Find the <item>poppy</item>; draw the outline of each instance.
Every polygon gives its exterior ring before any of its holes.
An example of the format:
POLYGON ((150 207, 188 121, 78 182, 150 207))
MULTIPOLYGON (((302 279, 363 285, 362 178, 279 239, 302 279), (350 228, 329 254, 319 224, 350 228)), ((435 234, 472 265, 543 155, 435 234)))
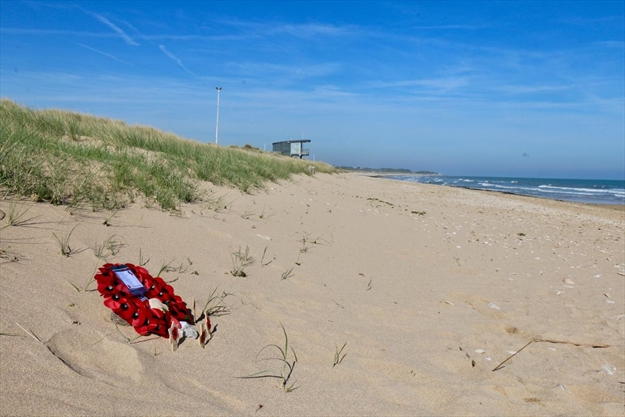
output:
POLYGON ((178 348, 180 342, 181 336, 180 327, 179 329, 180 324, 173 321, 172 321, 171 325, 168 331, 169 335, 170 342, 172 346, 172 351, 176 351, 178 348))
POLYGON ((169 337, 167 330, 169 321, 166 314, 160 310, 156 309, 147 309, 149 316, 149 322, 146 328, 150 333, 155 334, 167 338, 169 337))
POLYGON ((158 281, 150 277, 146 277, 143 283, 146 288, 146 297, 151 298, 158 298, 158 294, 161 290, 161 286, 158 281))
POLYGON ((174 292, 173 293, 173 288, 169 285, 168 284, 164 284, 160 289, 160 290, 157 296, 161 301, 169 301, 171 298, 174 292))
POLYGON ((184 315, 180 313, 178 309, 176 304, 171 303, 169 304, 168 305, 168 311, 171 317, 172 317, 178 320, 182 320, 184 319, 184 315))
POLYGON ((203 349, 209 339, 209 332, 207 331, 204 322, 200 327, 199 337, 198 338, 198 342, 203 349))
POLYGON ((210 317, 207 313, 204 323, 209 333, 211 332, 212 327, 210 319, 210 317))
POLYGON ((148 271, 144 268, 140 266, 136 266, 131 264, 127 264, 127 265, 132 267, 134 270, 137 276, 151 277, 148 271))
POLYGON ((100 294, 105 297, 109 297, 113 295, 113 294, 117 294, 117 291, 116 286, 111 285, 107 283, 99 283, 97 289, 100 294))
POLYGON ((122 283, 120 283, 116 286, 115 287, 115 292, 121 296, 123 297, 127 297, 131 296, 131 294, 126 285, 122 283))
POLYGON ((159 311, 151 310, 157 314, 152 314, 152 320, 157 323, 161 324, 167 328, 170 322, 171 322, 171 318, 169 314, 159 311))
POLYGON ((143 308, 136 308, 130 318, 130 324, 134 327, 140 326, 144 324, 148 318, 148 312, 144 305, 143 308))
POLYGON ((136 305, 130 301, 124 298, 120 297, 116 300, 113 298, 107 298, 103 303, 112 310, 116 314, 129 323, 132 316, 137 309, 136 305))
POLYGON ((151 323, 149 319, 146 319, 143 324, 134 327, 135 331, 139 334, 143 336, 147 336, 151 333, 149 329, 151 323))
POLYGON ((201 322, 200 326, 200 330, 199 334, 198 341, 201 347, 204 348, 205 346, 212 337, 211 329, 211 325, 210 320, 208 315, 205 320, 201 322))
POLYGON ((107 270, 101 270, 95 277, 96 280, 110 281, 116 277, 107 270))
POLYGON ((110 274, 106 275, 102 274, 97 274, 94 278, 98 284, 114 285, 117 281, 116 277, 114 275, 110 274))

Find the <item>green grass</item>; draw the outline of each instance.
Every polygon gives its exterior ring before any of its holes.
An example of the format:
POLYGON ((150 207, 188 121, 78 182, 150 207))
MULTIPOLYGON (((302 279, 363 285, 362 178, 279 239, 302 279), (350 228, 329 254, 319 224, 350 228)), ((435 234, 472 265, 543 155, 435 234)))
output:
POLYGON ((287 333, 283 325, 280 323, 285 339, 284 347, 273 344, 267 345, 260 350, 256 357, 256 361, 263 351, 267 350, 269 348, 273 348, 276 353, 272 357, 263 358, 264 361, 277 361, 282 364, 282 369, 264 370, 248 376, 239 377, 245 379, 272 378, 280 379, 282 388, 288 393, 297 389, 296 382, 294 382, 287 386, 288 383, 291 377, 298 359, 294 349, 291 346, 291 350, 293 358, 292 363, 289 357, 289 341, 287 333))
POLYGON ((37 201, 76 206, 88 205, 95 209, 119 209, 140 198, 147 203, 156 202, 162 209, 177 210, 181 203, 202 201, 205 196, 200 183, 205 180, 217 185, 233 186, 245 192, 264 188, 265 182, 287 179, 294 174, 310 175, 308 166, 315 166, 316 172, 333 173, 338 172, 328 164, 297 159, 260 151, 253 147, 229 148, 193 141, 149 127, 127 124, 122 121, 58 110, 36 110, 21 106, 10 100, 2 99, 0 103, 0 190, 10 195, 25 196, 37 201))
POLYGON ((58 242, 60 247, 60 251, 63 256, 68 257, 73 253, 76 252, 70 247, 69 242, 72 234, 78 225, 75 225, 67 235, 61 235, 61 237, 57 236, 54 232, 53 234, 58 242))
POLYGON ((342 353, 347 344, 347 342, 345 342, 343 346, 339 349, 337 344, 335 342, 335 353, 334 357, 333 368, 342 362, 346 355, 346 353, 344 354, 342 353))
POLYGON ((116 235, 112 235, 106 239, 102 244, 96 242, 93 249, 96 257, 103 260, 107 261, 111 257, 116 255, 125 244, 121 238, 116 235))
POLYGON ((231 257, 233 266, 232 270, 229 272, 234 276, 241 277, 245 277, 248 275, 244 270, 248 267, 254 264, 256 260, 249 252, 249 248, 247 245, 245 252, 242 251, 240 245, 238 251, 231 253, 231 257))
POLYGON ((38 216, 28 218, 24 218, 25 215, 32 206, 29 206, 25 208, 21 207, 18 207, 17 202, 13 201, 13 202, 9 204, 8 214, 6 216, 6 225, 0 228, 0 230, 6 227, 11 226, 24 226, 32 224, 32 221, 38 216))

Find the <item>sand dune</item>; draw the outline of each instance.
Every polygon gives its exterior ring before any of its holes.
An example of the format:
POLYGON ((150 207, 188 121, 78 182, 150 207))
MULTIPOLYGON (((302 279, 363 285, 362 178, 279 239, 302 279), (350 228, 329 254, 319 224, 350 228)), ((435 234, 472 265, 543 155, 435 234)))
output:
MULTIPOLYGON (((211 187, 222 201, 184 206, 179 214, 136 205, 113 214, 24 202, 0 201, 2 211, 29 209, 18 224, 0 230, 0 373, 0 415, 385 415, 531 415, 606 416, 625 415, 625 289, 625 212, 608 208, 385 180, 351 174, 321 175, 268 185, 266 192, 243 194, 228 188, 211 187), (214 318, 218 330, 205 349, 187 340, 173 353, 167 340, 151 336, 126 343, 136 335, 131 327, 115 327, 97 291, 81 291, 104 261, 96 257, 97 247, 113 235, 115 253, 109 262, 144 262, 153 276, 168 262, 171 269, 161 274, 185 300, 203 306, 213 289, 230 294, 223 300, 231 314, 214 318), (296 390, 285 393, 278 379, 238 379, 272 367, 282 371, 280 362, 257 361, 257 354, 268 344, 284 345, 283 324, 298 360, 288 383, 296 390), (232 253, 247 247, 255 260, 243 277, 232 277, 232 253), (70 256, 61 256, 58 239, 69 236, 70 256), (333 367, 335 352, 346 342, 344 361, 333 367), (534 339, 496 372, 493 368, 534 339), (18 324, 41 340, 29 336, 18 324)), ((261 352, 260 359, 277 353, 272 347, 261 352)))

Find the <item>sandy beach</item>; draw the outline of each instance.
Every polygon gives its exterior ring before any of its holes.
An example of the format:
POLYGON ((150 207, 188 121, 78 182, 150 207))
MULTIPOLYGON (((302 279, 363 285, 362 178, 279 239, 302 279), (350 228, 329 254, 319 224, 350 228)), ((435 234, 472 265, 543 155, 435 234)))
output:
MULTIPOLYGON (((176 214, 136 204, 114 213, 72 209, 40 203, 0 201, 0 210, 25 212, 16 224, 7 227, 7 217, 0 224, 0 416, 98 415, 135 416, 179 415, 324 416, 482 416, 625 416, 625 211, 612 208, 404 182, 353 174, 319 174, 267 185, 267 190, 244 195, 236 189, 210 186, 214 199, 209 203, 184 205, 176 214), (106 240, 114 243, 108 262, 143 264, 155 277, 165 265, 169 266, 161 275, 190 306, 194 297, 200 309, 216 287, 230 313, 213 319, 218 328, 205 349, 188 339, 173 353, 166 338, 146 337, 127 343, 137 335, 131 327, 116 327, 91 280, 97 268, 106 262, 95 255, 106 240), (297 358, 286 392, 278 378, 240 379, 271 368, 278 376, 283 370, 282 362, 261 360, 277 356, 278 349, 266 345, 284 346, 283 326, 297 358), (254 258, 244 277, 234 277, 232 254, 240 249, 254 258), (62 256, 59 240, 69 236, 70 256, 62 256), (335 365, 335 354, 345 343, 340 362, 335 365)), ((296 360, 289 348, 288 361, 296 360)))

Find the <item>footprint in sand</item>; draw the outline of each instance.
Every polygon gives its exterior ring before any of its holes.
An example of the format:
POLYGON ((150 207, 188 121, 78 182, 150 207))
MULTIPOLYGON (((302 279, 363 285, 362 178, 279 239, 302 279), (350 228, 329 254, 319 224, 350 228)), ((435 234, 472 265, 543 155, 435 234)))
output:
POLYGON ((64 364, 77 373, 83 376, 105 382, 115 386, 123 386, 129 379, 136 383, 154 383, 154 376, 147 375, 144 363, 152 359, 147 355, 127 344, 113 340, 108 336, 97 331, 80 328, 73 328, 56 334, 46 343, 50 351, 61 360, 64 364))

